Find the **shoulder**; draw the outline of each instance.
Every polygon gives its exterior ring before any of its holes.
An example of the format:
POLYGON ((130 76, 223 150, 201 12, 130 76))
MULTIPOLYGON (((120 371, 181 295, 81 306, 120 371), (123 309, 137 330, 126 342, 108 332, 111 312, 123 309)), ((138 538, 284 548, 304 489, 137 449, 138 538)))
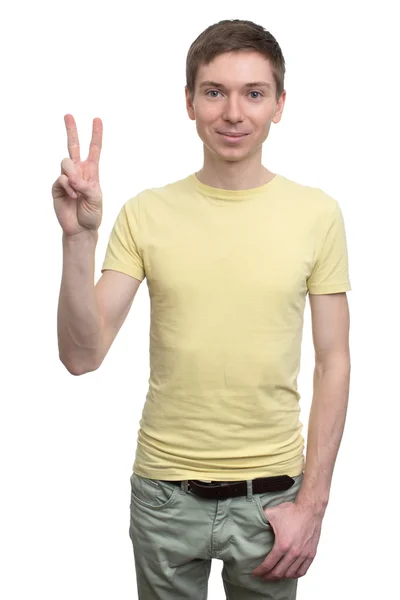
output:
POLYGON ((193 191, 192 175, 187 176, 187 177, 159 186, 150 187, 142 190, 133 197, 128 200, 127 204, 134 207, 137 207, 137 210, 143 210, 147 209, 158 208, 163 205, 168 205, 182 197, 193 191))
POLYGON ((297 205, 299 205, 303 211, 307 211, 316 216, 326 217, 329 218, 337 208, 339 206, 337 200, 320 188, 315 186, 303 184, 280 175, 282 181, 281 188, 282 193, 297 205))

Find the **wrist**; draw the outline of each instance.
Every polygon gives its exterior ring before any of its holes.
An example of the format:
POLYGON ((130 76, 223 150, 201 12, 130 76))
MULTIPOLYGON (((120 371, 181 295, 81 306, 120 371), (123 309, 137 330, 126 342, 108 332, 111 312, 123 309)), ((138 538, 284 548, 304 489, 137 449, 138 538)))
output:
POLYGON ((98 240, 98 229, 91 230, 86 230, 75 234, 69 235, 64 232, 62 238, 64 243, 68 244, 83 243, 90 243, 94 241, 97 242, 98 240))
POLYGON ((324 516, 327 506, 328 502, 324 500, 316 501, 318 500, 308 498, 300 497, 298 495, 295 501, 296 505, 308 512, 314 516, 318 516, 322 518, 324 516))

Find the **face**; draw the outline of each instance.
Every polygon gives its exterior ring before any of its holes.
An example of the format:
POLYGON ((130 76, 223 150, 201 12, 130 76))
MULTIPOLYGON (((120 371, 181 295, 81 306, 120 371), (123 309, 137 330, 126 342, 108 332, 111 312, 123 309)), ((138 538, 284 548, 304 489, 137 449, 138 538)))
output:
POLYGON ((189 118, 196 121, 196 129, 208 152, 228 161, 239 161, 261 152, 262 144, 268 136, 271 123, 278 123, 281 117, 286 95, 285 91, 277 103, 275 93, 275 84, 269 61, 258 52, 230 52, 217 56, 210 64, 200 66, 198 70, 193 101, 189 97, 187 87, 185 87, 186 103, 189 118), (246 86, 254 82, 267 82, 271 87, 258 85, 246 86), (223 133, 246 134, 239 137, 227 137, 223 133), (207 80, 213 83, 203 85, 207 80))

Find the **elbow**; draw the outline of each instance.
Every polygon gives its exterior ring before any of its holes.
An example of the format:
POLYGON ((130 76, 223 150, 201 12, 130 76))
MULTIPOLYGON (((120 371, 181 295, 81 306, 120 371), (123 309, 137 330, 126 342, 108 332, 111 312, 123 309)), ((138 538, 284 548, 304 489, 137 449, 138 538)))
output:
POLYGON ((71 375, 78 376, 97 370, 98 366, 93 366, 87 367, 89 366, 81 364, 79 365, 75 365, 67 363, 60 359, 60 360, 64 366, 71 375))
POLYGON ((319 372, 323 372, 333 370, 338 370, 351 371, 351 358, 348 344, 345 348, 325 350, 324 352, 315 352, 315 369, 319 372))

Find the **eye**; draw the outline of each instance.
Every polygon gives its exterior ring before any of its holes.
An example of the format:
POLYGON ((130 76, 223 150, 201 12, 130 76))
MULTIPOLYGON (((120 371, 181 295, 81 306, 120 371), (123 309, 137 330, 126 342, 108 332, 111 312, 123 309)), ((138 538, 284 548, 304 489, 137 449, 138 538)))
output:
POLYGON ((259 96, 263 96, 262 95, 260 92, 256 91, 252 91, 249 93, 254 94, 259 94, 259 96))
MULTIPOLYGON (((217 93, 215 94, 221 93, 217 90, 210 90, 206 92, 206 95, 208 95, 212 93, 217 93)), ((248 93, 251 94, 258 94, 259 96, 259 97, 263 95, 260 92, 256 91, 252 91, 248 93)), ((218 96, 211 96, 212 98, 216 98, 218 96)), ((255 98, 253 99, 257 99, 259 98, 255 98)))
MULTIPOLYGON (((208 90, 210 91, 206 92, 206 96, 207 95, 213 92, 220 93, 216 90, 208 90)), ((211 96, 215 98, 217 96, 211 96)))

